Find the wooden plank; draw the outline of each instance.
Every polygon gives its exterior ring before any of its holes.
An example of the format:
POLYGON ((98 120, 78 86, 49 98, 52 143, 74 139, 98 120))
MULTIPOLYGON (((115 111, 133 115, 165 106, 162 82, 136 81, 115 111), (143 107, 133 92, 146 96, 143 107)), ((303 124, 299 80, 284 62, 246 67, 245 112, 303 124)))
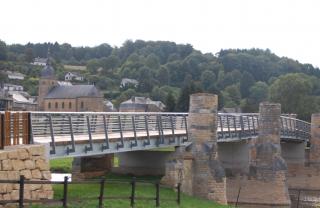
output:
POLYGON ((13 112, 13 143, 14 145, 18 145, 19 143, 19 119, 20 115, 19 117, 19 112, 15 112, 14 114, 13 112))
POLYGON ((23 112, 22 115, 23 122, 22 126, 23 132, 23 141, 22 139, 23 144, 29 144, 29 123, 28 114, 30 113, 26 112, 23 112))
POLYGON ((5 113, 4 125, 5 135, 5 146, 10 146, 11 144, 11 113, 7 111, 5 113))

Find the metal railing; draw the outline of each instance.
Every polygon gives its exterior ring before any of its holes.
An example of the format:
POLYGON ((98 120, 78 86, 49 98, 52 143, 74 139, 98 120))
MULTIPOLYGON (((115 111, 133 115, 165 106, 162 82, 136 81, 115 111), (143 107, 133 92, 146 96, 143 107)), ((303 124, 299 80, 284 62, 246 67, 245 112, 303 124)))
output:
MULTIPOLYGON (((157 137, 157 145, 165 144, 180 145, 188 140, 188 129, 187 121, 188 113, 130 112, 22 112, 0 112, 0 127, 1 147, 11 145, 33 143, 49 143, 51 147, 50 154, 56 154, 56 146, 66 146, 66 154, 74 153, 77 143, 85 143, 84 150, 85 153, 92 151, 95 142, 101 143, 101 151, 109 150, 111 143, 116 145, 117 150, 123 148, 129 142, 130 149, 139 146, 145 147, 150 144, 151 137, 157 137), (182 141, 176 139, 177 135, 184 136, 182 141)), ((218 142, 237 141, 243 139, 253 138, 257 136, 259 131, 259 114, 237 114, 219 113, 217 119, 217 128, 218 142)), ((281 138, 289 140, 309 141, 310 137, 310 123, 294 118, 286 116, 280 116, 280 130, 281 138)))
MULTIPOLYGON (((55 145, 60 142, 67 141, 71 142, 71 147, 67 149, 67 153, 71 153, 75 151, 75 143, 85 139, 90 144, 86 147, 86 151, 91 151, 92 149, 93 142, 97 140, 104 140, 104 144, 101 149, 108 149, 111 141, 113 142, 117 142, 117 148, 124 148, 124 140, 129 139, 131 143, 131 147, 137 147, 139 139, 144 138, 144 145, 150 145, 150 137, 154 136, 158 136, 158 141, 160 145, 165 143, 166 136, 170 135, 169 139, 174 139, 175 134, 182 134, 186 135, 187 123, 187 113, 131 113, 109 113, 105 112, 93 113, 94 112, 76 113, 32 112, 31 118, 33 139, 35 142, 48 141, 51 145, 51 154, 55 154, 55 145)), ((169 144, 175 141, 169 140, 169 144)))

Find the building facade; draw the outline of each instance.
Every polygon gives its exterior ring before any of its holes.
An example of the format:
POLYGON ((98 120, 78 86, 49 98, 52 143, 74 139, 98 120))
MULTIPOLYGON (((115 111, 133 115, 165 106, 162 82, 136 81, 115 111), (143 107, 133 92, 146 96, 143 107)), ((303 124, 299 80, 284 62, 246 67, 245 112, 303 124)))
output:
POLYGON ((93 85, 71 85, 70 83, 66 84, 65 82, 59 82, 55 76, 55 72, 48 58, 48 62, 41 72, 41 76, 39 80, 38 102, 39 106, 39 110, 46 111, 62 111, 67 112, 90 111, 104 111, 103 97, 97 88, 93 85))

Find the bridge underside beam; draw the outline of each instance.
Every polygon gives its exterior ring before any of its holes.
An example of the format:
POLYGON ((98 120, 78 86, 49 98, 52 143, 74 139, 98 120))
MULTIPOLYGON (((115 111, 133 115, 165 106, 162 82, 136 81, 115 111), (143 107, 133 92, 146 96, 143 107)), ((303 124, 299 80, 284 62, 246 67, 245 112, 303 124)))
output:
POLYGON ((107 149, 102 148, 103 142, 99 143, 95 142, 92 143, 92 150, 88 151, 87 148, 89 144, 85 143, 76 143, 75 146, 74 152, 69 152, 68 154, 68 149, 70 149, 71 144, 67 145, 63 145, 55 146, 55 155, 50 155, 50 159, 70 157, 74 157, 91 156, 108 154, 124 152, 144 150, 154 149, 159 148, 163 148, 188 145, 191 143, 186 142, 182 142, 187 139, 185 135, 176 135, 174 139, 170 140, 171 136, 167 135, 163 141, 164 142, 159 144, 159 137, 150 137, 150 144, 146 145, 145 140, 139 139, 137 141, 137 145, 135 146, 132 145, 132 140, 123 140, 123 147, 119 147, 119 143, 115 142, 109 142, 109 148, 107 149))

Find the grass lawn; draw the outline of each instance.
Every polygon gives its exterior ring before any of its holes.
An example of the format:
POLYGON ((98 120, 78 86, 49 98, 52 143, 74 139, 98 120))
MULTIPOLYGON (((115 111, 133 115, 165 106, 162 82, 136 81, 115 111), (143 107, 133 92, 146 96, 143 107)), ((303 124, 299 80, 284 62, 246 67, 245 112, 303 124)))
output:
POLYGON ((50 160, 50 168, 52 173, 70 173, 71 171, 73 158, 65 158, 61 159, 56 159, 50 160))
MULTIPOLYGON (((68 198, 70 202, 68 207, 73 208, 96 208, 98 205, 98 199, 100 188, 99 184, 73 184, 68 186, 68 198), (87 199, 94 197, 97 199, 87 199)), ((160 207, 165 208, 179 208, 177 207, 186 208, 227 208, 228 206, 219 205, 211 201, 200 199, 182 194, 181 197, 181 204, 179 207, 176 202, 177 194, 173 189, 161 187, 160 190, 160 207)), ((130 207, 130 202, 129 198, 131 191, 131 186, 129 183, 131 176, 108 174, 105 179, 115 179, 129 182, 122 183, 106 183, 104 191, 106 197, 115 196, 129 197, 127 199, 117 199, 111 200, 107 198, 104 202, 104 207, 117 208, 121 208, 130 207)), ((155 186, 151 184, 145 184, 137 183, 136 190, 136 197, 155 197, 155 186)), ((72 159, 67 157, 66 159, 50 160, 51 170, 62 170, 69 173, 71 169, 72 159)), ((137 199, 135 205, 138 208, 144 208, 155 207, 155 200, 141 200, 137 199)), ((60 199, 63 195, 63 185, 54 185, 54 199, 60 199)), ((149 176, 144 177, 138 177, 137 180, 141 180, 153 182, 159 180, 159 177, 149 176)), ((31 206, 37 208, 43 207, 44 205, 38 206, 31 206)), ((60 206, 49 206, 52 207, 62 207, 60 206)))

